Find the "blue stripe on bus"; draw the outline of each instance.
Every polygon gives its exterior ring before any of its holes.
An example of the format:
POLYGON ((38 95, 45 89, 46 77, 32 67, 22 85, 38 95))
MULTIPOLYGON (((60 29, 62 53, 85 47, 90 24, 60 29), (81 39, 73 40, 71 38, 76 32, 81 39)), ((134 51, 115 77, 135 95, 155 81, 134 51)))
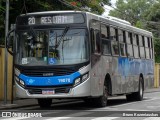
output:
POLYGON ((145 75, 153 75, 154 67, 153 60, 145 60, 141 59, 125 58, 119 58, 118 61, 118 73, 122 75, 123 76, 138 75, 141 73, 143 73, 145 75))
POLYGON ((78 72, 76 72, 70 75, 62 76, 42 77, 32 77, 26 76, 22 74, 20 74, 19 78, 25 82, 25 85, 36 86, 47 86, 58 85, 62 85, 73 84, 75 79, 76 78, 80 76, 81 74, 78 72))

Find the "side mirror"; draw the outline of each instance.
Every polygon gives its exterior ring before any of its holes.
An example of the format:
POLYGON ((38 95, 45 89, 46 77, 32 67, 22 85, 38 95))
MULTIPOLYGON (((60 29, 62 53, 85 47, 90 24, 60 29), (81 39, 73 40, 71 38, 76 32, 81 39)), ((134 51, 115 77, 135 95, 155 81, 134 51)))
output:
POLYGON ((13 30, 9 31, 6 37, 6 46, 4 47, 6 47, 8 52, 13 56, 13 51, 12 51, 8 48, 10 48, 11 34, 12 33, 16 32, 15 31, 15 29, 11 29, 13 30))

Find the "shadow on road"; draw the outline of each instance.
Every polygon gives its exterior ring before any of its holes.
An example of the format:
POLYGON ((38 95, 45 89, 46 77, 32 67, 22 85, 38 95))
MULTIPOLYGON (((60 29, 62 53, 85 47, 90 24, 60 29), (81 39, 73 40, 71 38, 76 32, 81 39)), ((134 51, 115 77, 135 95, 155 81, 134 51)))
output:
MULTIPOLYGON (((54 102, 51 107, 46 109, 43 109, 38 107, 35 109, 33 110, 41 110, 39 109, 44 110, 90 110, 95 109, 98 107, 93 104, 90 104, 86 103, 82 100, 76 100, 78 101, 73 101, 55 104, 54 102)), ((128 103, 134 102, 136 101, 129 101, 131 102, 127 101, 124 97, 122 100, 122 98, 120 99, 109 99, 108 101, 108 105, 106 106, 111 107, 113 107, 117 105, 120 105, 128 103)), ((145 98, 144 100, 146 100, 145 98)))

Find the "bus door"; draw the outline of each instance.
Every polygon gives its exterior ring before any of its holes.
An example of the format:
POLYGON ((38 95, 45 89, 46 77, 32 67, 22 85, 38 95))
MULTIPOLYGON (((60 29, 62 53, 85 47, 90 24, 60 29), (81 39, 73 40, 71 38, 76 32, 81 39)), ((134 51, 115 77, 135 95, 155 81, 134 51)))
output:
POLYGON ((95 96, 95 95, 99 95, 103 88, 102 86, 103 82, 101 76, 102 78, 102 71, 101 67, 102 69, 101 53, 101 46, 100 31, 100 23, 96 21, 92 21, 90 28, 90 32, 91 44, 91 68, 92 66, 91 73, 91 94, 95 96))

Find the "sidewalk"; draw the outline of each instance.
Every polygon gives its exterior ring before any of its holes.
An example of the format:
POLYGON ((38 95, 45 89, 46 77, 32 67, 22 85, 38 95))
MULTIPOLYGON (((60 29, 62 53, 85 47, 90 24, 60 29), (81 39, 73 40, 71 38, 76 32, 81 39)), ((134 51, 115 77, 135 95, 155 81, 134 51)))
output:
POLYGON ((0 110, 5 110, 6 109, 7 110, 17 108, 27 107, 39 105, 38 104, 36 99, 17 99, 19 100, 14 100, 12 105, 11 103, 10 105, 9 101, 6 105, 4 105, 4 101, 0 101, 0 110))
POLYGON ((145 90, 145 93, 156 92, 160 92, 160 87, 156 88, 153 88, 145 90))
MULTIPOLYGON (((13 104, 8 103, 8 105, 7 103, 5 106, 3 101, 0 101, 0 110, 8 110, 17 108, 21 108, 37 106, 38 104, 36 99, 18 99, 20 100, 15 100, 14 99, 13 104)), ((158 92, 160 92, 160 87, 158 88, 154 88, 145 90, 145 93, 158 92)), ((54 98, 53 102, 54 104, 59 103, 63 103, 61 102, 67 101, 62 99, 63 100, 55 100, 54 98)))

